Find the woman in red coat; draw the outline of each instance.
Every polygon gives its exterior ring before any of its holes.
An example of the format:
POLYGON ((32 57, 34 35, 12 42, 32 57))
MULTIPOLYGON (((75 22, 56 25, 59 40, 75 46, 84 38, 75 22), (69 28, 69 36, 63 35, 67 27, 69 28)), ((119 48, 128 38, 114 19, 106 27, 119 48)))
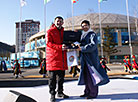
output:
POLYGON ((65 73, 65 69, 66 70, 68 69, 67 64, 66 47, 63 43, 62 45, 63 40, 63 36, 64 28, 62 27, 63 23, 63 18, 59 16, 55 18, 54 23, 51 27, 47 32, 46 39, 46 67, 49 72, 49 86, 50 90, 49 91, 51 95, 51 102, 55 102, 55 98, 56 90, 55 92, 56 86, 56 82, 58 82, 57 95, 59 97, 65 98, 69 98, 69 96, 65 95, 63 92, 63 85, 65 73), (58 78, 55 77, 58 76, 58 78))

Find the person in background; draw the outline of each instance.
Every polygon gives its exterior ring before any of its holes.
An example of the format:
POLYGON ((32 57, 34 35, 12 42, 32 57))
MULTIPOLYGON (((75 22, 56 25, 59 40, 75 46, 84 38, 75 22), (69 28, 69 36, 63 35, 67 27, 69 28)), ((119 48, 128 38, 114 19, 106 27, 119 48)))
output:
POLYGON ((127 57, 128 56, 124 56, 123 63, 124 61, 124 66, 125 72, 127 72, 129 67, 127 63, 127 59, 126 61, 127 57))
POLYGON ((106 72, 107 74, 107 70, 110 71, 110 67, 109 69, 106 65, 106 57, 105 59, 104 57, 100 59, 100 63, 106 72))
POLYGON ((124 56, 123 63, 124 61, 124 66, 125 72, 131 72, 131 64, 129 59, 128 56, 124 56))
POLYGON ((4 71, 7 71, 7 66, 5 60, 2 60, 1 63, 2 69, 4 69, 4 71))
POLYGON ((70 71, 69 73, 74 75, 73 76, 74 78, 77 74, 77 71, 80 72, 80 70, 76 64, 75 66, 71 66, 70 71))
POLYGON ((39 73, 43 75, 43 78, 47 77, 46 76, 47 71, 46 68, 46 59, 44 58, 41 63, 40 65, 40 69, 39 73))
POLYGON ((79 97, 86 97, 86 99, 90 99, 95 98, 98 96, 98 86, 101 85, 107 84, 109 81, 109 79, 105 71, 102 67, 100 63, 99 57, 98 56, 98 52, 97 43, 98 43, 96 34, 90 29, 90 25, 89 21, 85 20, 83 22, 82 20, 81 26, 83 31, 82 32, 80 43, 81 43, 80 46, 78 45, 79 48, 78 49, 81 53, 80 57, 81 63, 81 67, 80 74, 78 82, 78 85, 85 85, 85 87, 84 94, 79 97))
POLYGON ((132 58, 132 65, 133 71, 135 74, 138 69, 138 66, 135 59, 135 55, 133 55, 132 58))
POLYGON ((14 78, 18 78, 19 77, 19 73, 23 78, 22 73, 20 67, 20 63, 19 65, 18 60, 15 60, 15 65, 14 63, 13 72, 14 70, 13 75, 16 77, 14 78))
POLYGON ((127 56, 127 61, 129 68, 130 71, 128 72, 131 73, 132 69, 132 68, 129 56, 127 56))
POLYGON ((0 59, 0 72, 2 72, 2 64, 0 59))
POLYGON ((63 18, 61 16, 57 16, 54 20, 54 23, 47 32, 46 37, 46 67, 48 72, 49 70, 49 91, 51 95, 50 101, 53 102, 57 101, 55 97, 57 91, 57 96, 58 97, 65 98, 69 98, 69 96, 64 94, 63 91, 64 90, 63 87, 65 73, 65 69, 66 70, 68 69, 67 64, 67 58, 66 54, 67 50, 67 46, 61 43, 63 43, 63 36, 64 28, 62 26, 64 22, 63 23, 63 18), (58 84, 57 90, 56 92, 56 81, 58 84))

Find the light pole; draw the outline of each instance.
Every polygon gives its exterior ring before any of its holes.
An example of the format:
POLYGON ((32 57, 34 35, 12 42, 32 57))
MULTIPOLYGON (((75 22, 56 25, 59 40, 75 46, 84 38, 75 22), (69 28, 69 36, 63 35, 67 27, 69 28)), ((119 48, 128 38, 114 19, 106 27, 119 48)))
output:
POLYGON ((103 37, 102 32, 101 21, 101 17, 100 6, 100 2, 98 2, 99 15, 99 27, 100 31, 101 43, 101 57, 103 58, 104 57, 103 54, 103 37))
POLYGON ((132 58, 131 60, 132 54, 132 49, 131 40, 130 27, 129 17, 128 4, 128 0, 126 0, 126 4, 127 16, 128 28, 129 37, 129 41, 130 53, 130 59, 132 63, 132 58))

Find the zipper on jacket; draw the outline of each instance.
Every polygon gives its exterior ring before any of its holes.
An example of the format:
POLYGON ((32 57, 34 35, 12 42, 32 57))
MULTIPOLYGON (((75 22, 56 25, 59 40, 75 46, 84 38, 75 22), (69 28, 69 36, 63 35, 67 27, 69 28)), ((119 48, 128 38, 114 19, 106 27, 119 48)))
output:
MULTIPOLYGON (((63 70, 64 68, 64 51, 62 51, 62 56, 63 66, 63 70)), ((60 38, 60 42, 61 40, 61 30, 59 30, 60 38)))

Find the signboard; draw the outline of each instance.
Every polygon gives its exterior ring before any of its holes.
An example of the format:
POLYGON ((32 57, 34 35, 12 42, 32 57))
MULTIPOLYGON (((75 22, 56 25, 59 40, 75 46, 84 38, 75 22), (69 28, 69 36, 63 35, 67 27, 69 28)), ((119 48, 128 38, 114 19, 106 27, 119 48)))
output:
POLYGON ((73 66, 78 65, 78 63, 77 52, 78 51, 75 50, 67 52, 67 62, 68 66, 73 66))

